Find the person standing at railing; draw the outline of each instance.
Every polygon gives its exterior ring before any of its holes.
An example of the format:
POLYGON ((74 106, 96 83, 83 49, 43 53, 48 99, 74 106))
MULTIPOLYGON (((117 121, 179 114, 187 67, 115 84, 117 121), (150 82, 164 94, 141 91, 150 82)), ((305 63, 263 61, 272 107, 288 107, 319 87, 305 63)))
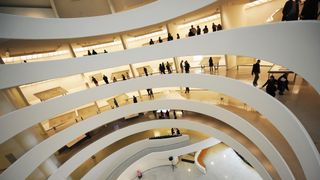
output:
POLYGON ((183 65, 184 61, 182 60, 180 63, 180 68, 182 74, 184 71, 184 66, 183 65))
POLYGON ((299 12, 299 0, 294 1, 292 0, 288 0, 285 4, 283 8, 282 15, 283 13, 282 21, 287 21, 298 20, 299 12))
POLYGON ((180 39, 180 36, 178 32, 177 35, 177 39, 180 39))
POLYGON ((99 86, 98 81, 97 82, 96 78, 92 77, 92 83, 93 81, 95 85, 98 86, 99 86))
POLYGON ((109 85, 108 77, 105 75, 103 75, 103 79, 107 85, 108 83, 109 85))
POLYGON ((163 41, 160 36, 158 39, 159 44, 160 43, 164 42, 163 41))
POLYGON ((172 41, 173 39, 173 35, 172 37, 171 33, 168 33, 167 41, 172 41))
POLYGON ((146 76, 148 76, 148 72, 146 67, 143 67, 144 72, 146 76))
POLYGON ((214 66, 212 57, 210 57, 208 62, 210 71, 210 74, 214 73, 213 72, 213 66, 214 66))
POLYGON ((214 32, 217 31, 217 27, 213 21, 212 28, 213 33, 214 32))
POLYGON ((154 43, 155 42, 151 39, 150 38, 149 45, 153 45, 154 43))
POLYGON ((171 67, 168 61, 167 60, 166 67, 166 68, 169 74, 173 73, 172 72, 171 67))
POLYGON ((113 101, 116 107, 119 107, 119 105, 116 99, 114 97, 113 101))
POLYGON ((197 33, 196 31, 197 35, 201 35, 201 29, 199 25, 197 27, 197 33))
POLYGON ((186 74, 187 73, 189 73, 190 69, 190 65, 187 60, 186 62, 185 60, 184 65, 186 74))
POLYGON ((204 35, 205 34, 208 33, 209 29, 208 31, 208 28, 206 24, 203 30, 204 35))
POLYGON ((306 0, 304 3, 302 11, 300 17, 300 19, 305 20, 317 20, 319 7, 318 8, 320 1, 318 0, 306 0))
POLYGON ((136 97, 134 95, 133 97, 133 103, 137 103, 138 102, 136 97))
POLYGON ((257 86, 258 84, 257 82, 259 78, 260 70, 260 60, 256 60, 258 61, 253 65, 252 69, 252 73, 250 74, 254 75, 253 86, 257 86))

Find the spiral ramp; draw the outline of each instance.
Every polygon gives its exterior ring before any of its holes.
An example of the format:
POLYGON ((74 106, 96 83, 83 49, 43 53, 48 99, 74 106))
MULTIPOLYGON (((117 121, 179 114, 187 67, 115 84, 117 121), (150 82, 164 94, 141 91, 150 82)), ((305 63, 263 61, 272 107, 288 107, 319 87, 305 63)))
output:
MULTIPOLYGON (((282 145, 276 144, 271 136, 254 124, 226 108, 216 105, 200 102, 196 100, 175 99, 167 98, 140 102, 123 106, 103 112, 71 126, 40 142, 26 152, 4 171, 0 174, 0 179, 25 179, 39 166, 57 151, 69 142, 84 134, 128 115, 160 109, 173 109, 190 111, 206 115, 206 119, 195 121, 187 118, 179 120, 155 120, 134 124, 109 134, 82 149, 64 163, 50 175, 49 179, 67 179, 76 168, 100 150, 121 139, 142 131, 158 128, 169 128, 173 126, 201 132, 218 139, 236 150, 250 162, 263 179, 318 179, 320 175, 320 162, 319 153, 309 135, 297 117, 283 104, 260 90, 238 80, 219 76, 189 73, 191 74, 177 74, 157 75, 133 78, 128 80, 88 89, 25 107, 0 116, 0 138, 3 143, 36 124, 60 114, 97 100, 135 91, 150 88, 181 87, 191 87, 204 89, 225 94, 251 106, 265 118, 286 142, 282 145), (222 124, 219 128, 211 123, 212 119, 222 124), (290 156, 285 155, 288 151, 292 152, 290 156)), ((151 60, 198 54, 234 54, 266 59, 289 68, 307 80, 318 93, 320 89, 320 75, 318 70, 320 53, 316 48, 307 48, 303 51, 299 51, 297 44, 307 44, 311 47, 319 47, 320 37, 315 35, 320 31, 320 22, 307 21, 304 22, 277 23, 227 30, 155 45, 138 48, 107 54, 55 61, 40 62, 23 64, 0 65, 0 88, 3 89, 61 77, 130 64, 146 62, 151 60), (284 50, 268 46, 268 44, 277 44, 292 50, 289 54, 284 50), (300 61, 307 56, 309 61, 300 61), (258 35, 251 39, 252 34, 258 35), (247 44, 240 44, 245 40, 247 44), (304 36, 299 36, 303 32, 304 36)), ((12 28, 9 22, 21 21, 25 20, 24 25, 34 24, 33 28, 46 25, 47 21, 41 21, 30 18, 1 15, 1 19, 6 20, 8 29, 0 31, 1 38, 8 39, 51 39, 83 37, 122 32, 154 24, 168 20, 208 5, 214 1, 201 1, 201 3, 190 1, 189 6, 179 12, 163 14, 161 19, 156 20, 151 18, 141 22, 137 25, 129 24, 125 27, 116 27, 107 31, 81 30, 74 35, 59 31, 44 31, 40 35, 34 32, 34 36, 29 35, 32 30, 7 32, 12 28)), ((154 7, 146 7, 118 15, 114 14, 107 17, 96 17, 106 21, 110 18, 130 18, 130 13, 145 13, 143 8, 150 9, 164 5, 169 1, 161 1, 149 5, 154 7)), ((89 18, 79 19, 57 22, 62 26, 68 26, 74 23, 83 23, 93 20, 89 18)), ((57 20, 49 20, 48 24, 52 22, 57 20)))

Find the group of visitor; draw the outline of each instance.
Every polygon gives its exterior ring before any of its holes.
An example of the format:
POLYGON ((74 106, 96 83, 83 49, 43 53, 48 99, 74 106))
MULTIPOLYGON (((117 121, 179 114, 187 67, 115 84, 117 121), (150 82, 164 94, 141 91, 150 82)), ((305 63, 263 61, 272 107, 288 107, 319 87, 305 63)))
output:
POLYGON ((320 15, 319 9, 320 1, 318 0, 306 0, 303 2, 300 0, 288 0, 285 4, 282 11, 283 17, 282 16, 282 21, 302 20, 317 20, 319 17, 319 13, 320 15))
MULTIPOLYGON (((88 49, 87 54, 88 56, 93 55, 97 55, 98 54, 93 48, 92 52, 89 50, 88 49)), ((104 53, 108 53, 108 51, 104 50, 104 53)))
MULTIPOLYGON (((191 37, 197 35, 201 35, 201 29, 199 25, 198 24, 196 29, 192 24, 191 27, 189 30, 188 37, 191 37)), ((212 32, 218 31, 223 29, 222 28, 221 24, 216 25, 213 21, 212 28, 212 32)), ((202 30, 204 34, 208 33, 209 31, 208 27, 207 26, 206 24, 203 30, 202 30)))
MULTIPOLYGON (((289 91, 288 84, 288 73, 285 73, 282 75, 276 80, 274 76, 272 74, 266 82, 261 88, 264 88, 266 85, 266 92, 270 95, 274 97, 275 97, 277 89, 278 91, 279 89, 279 95, 283 95, 285 90, 289 91)), ((256 86, 258 85, 258 81, 260 72, 260 60, 256 60, 258 61, 253 65, 251 74, 254 75, 253 85, 256 86)))

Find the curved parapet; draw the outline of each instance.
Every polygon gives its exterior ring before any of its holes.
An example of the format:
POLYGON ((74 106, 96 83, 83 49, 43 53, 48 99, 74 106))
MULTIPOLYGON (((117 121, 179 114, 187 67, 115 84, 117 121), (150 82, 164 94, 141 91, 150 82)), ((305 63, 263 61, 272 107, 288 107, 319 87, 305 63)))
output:
POLYGON ((290 69, 304 78, 319 92, 320 90, 320 72, 318 68, 320 64, 318 57, 320 57, 320 52, 317 47, 320 47, 320 36, 317 35, 320 30, 320 22, 310 21, 304 21, 302 22, 283 22, 221 31, 207 34, 149 46, 111 53, 65 60, 42 62, 32 63, 16 64, 0 65, 0 89, 61 77, 108 68, 137 63, 158 59, 163 59, 172 57, 213 54, 230 54, 248 56, 259 58, 278 64, 290 69), (296 44, 306 44, 309 48, 304 48, 301 51, 301 47, 296 44), (251 38, 254 34, 255 38, 251 38), (245 41, 246 45, 242 45, 245 41))
POLYGON ((152 3, 130 10, 109 15, 102 16, 75 18, 67 18, 63 19, 49 18, 36 18, 13 15, 5 14, 0 14, 1 29, 0 32, 0 39, 64 39, 77 38, 110 34, 122 32, 145 27, 167 21, 204 7, 216 1, 217 0, 185 0, 182 2, 179 0, 159 0, 152 3))
MULTIPOLYGON (((123 137, 123 134, 127 134, 133 129, 135 129, 134 132, 140 132, 142 129, 145 130, 152 128, 167 128, 172 126, 177 127, 189 129, 207 134, 216 137, 224 142, 233 148, 237 149, 241 149, 240 153, 244 153, 245 158, 250 158, 248 159, 249 163, 254 162, 254 166, 259 174, 264 178, 269 179, 271 178, 266 171, 263 163, 256 159, 256 157, 250 153, 253 153, 249 151, 242 145, 223 132, 217 129, 214 129, 206 125, 197 123, 191 122, 187 120, 183 120, 175 121, 162 119, 160 120, 150 121, 134 125, 127 128, 121 129, 113 133, 108 136, 103 137, 107 139, 106 142, 112 142, 116 139, 123 137)), ((62 179, 67 178, 74 168, 87 158, 87 156, 81 158, 80 154, 75 155, 77 156, 69 160, 65 163, 49 178, 50 180, 57 179, 62 179), (82 161, 76 160, 80 158, 83 159, 82 161)))
POLYGON ((207 152, 207 149, 202 149, 198 151, 195 154, 195 164, 198 169, 201 173, 206 174, 206 167, 203 161, 203 157, 204 155, 202 154, 207 152))
MULTIPOLYGON (((193 101, 179 100, 158 100, 154 102, 152 101, 143 102, 135 104, 132 104, 114 109, 114 110, 105 112, 97 115, 68 128, 50 137, 33 148, 20 158, 4 172, 1 174, 0 178, 19 179, 24 178, 28 175, 39 165, 64 145, 83 134, 122 117, 141 112, 150 111, 156 109, 161 109, 165 108, 172 109, 180 109, 198 112, 214 117, 226 122, 228 124, 232 125, 255 143, 259 147, 264 147, 260 150, 271 160, 273 166, 278 170, 281 177, 292 177, 292 173, 281 156, 271 144, 271 143, 267 141, 263 135, 244 120, 238 116, 222 108, 202 103, 198 103, 193 101), (13 173, 19 170, 19 174, 13 173), (42 155, 39 157, 39 152, 42 155), (49 146, 52 148, 47 148, 49 146)), ((87 152, 94 153, 103 147, 100 143, 110 143, 101 139, 81 151, 88 156, 87 152)), ((74 167, 72 161, 68 161, 70 164, 66 162, 58 169, 63 168, 67 172, 71 172, 74 167)), ((75 159, 78 165, 87 158, 82 155, 80 159, 76 158, 75 159)), ((118 137, 112 139, 116 140, 118 137)), ((130 133, 129 131, 124 133, 130 133)))
POLYGON ((10 113, 0 120, 1 137, 3 141, 3 137, 7 138, 45 119, 49 118, 55 114, 61 113, 95 100, 123 93, 141 89, 160 87, 170 87, 174 86, 193 87, 208 89, 226 94, 237 98, 258 110, 263 116, 267 117, 272 124, 282 133, 296 154, 307 177, 308 176, 318 176, 319 162, 319 154, 313 142, 308 134, 297 118, 284 106, 272 97, 261 91, 251 86, 235 80, 223 77, 217 76, 189 74, 172 74, 160 76, 151 76, 138 78, 94 88, 45 102, 10 113), (224 84, 224 86, 216 86, 216 84, 224 84), (25 121, 18 121, 23 118, 25 121), (45 111, 47 114, 40 113, 45 111), (151 82, 158 82, 156 84, 151 82))
MULTIPOLYGON (((116 162, 118 163, 118 157, 125 153, 134 148, 128 147, 131 146, 135 146, 140 149, 140 144, 136 144, 140 142, 137 142, 125 147, 118 151, 112 154, 104 159, 87 172, 81 179, 83 180, 87 180, 96 179, 96 180, 101 179, 106 179, 111 170, 111 168, 114 169, 112 164, 116 162)), ((176 151, 180 154, 177 155, 181 155, 196 151, 200 149, 207 148, 216 144, 220 143, 220 141, 212 137, 207 139, 200 142, 195 143, 184 148, 180 148, 176 151)), ((148 163, 147 167, 140 167, 141 171, 145 171, 154 167, 156 167, 149 164, 148 163)), ((126 171, 128 170, 126 170, 121 174, 127 174, 126 171)), ((173 154, 171 151, 169 157, 173 154)), ((157 167, 161 164, 156 164, 157 167)), ((154 153, 152 153, 154 158, 154 153)), ((126 168, 129 169, 133 169, 131 168, 126 168)))

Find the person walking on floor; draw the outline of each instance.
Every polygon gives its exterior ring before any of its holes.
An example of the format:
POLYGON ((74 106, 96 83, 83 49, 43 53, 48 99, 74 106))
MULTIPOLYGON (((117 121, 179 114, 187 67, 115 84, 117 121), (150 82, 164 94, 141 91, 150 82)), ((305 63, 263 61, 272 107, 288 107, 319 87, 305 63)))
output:
POLYGON ((116 107, 120 107, 119 106, 117 101, 114 97, 113 101, 116 107))
POLYGON ((275 93, 277 89, 276 85, 276 81, 273 75, 270 76, 270 77, 266 82, 261 88, 264 88, 266 85, 266 92, 270 95, 274 97, 275 97, 276 93, 275 93))
POLYGON ((184 61, 182 60, 180 63, 180 68, 182 74, 184 71, 184 66, 183 65, 184 61))
POLYGON ((188 73, 189 73, 190 67, 190 63, 189 65, 188 61, 185 61, 184 66, 185 68, 185 72, 188 73))
POLYGON ((214 66, 212 57, 210 57, 208 62, 210 71, 210 74, 214 73, 213 72, 213 66, 214 66))
POLYGON ((108 77, 105 75, 103 75, 103 79, 107 85, 108 83, 109 85, 108 77))
POLYGON ((173 73, 172 72, 171 67, 168 61, 167 60, 166 67, 166 68, 169 74, 173 73))
POLYGON ((133 97, 133 103, 137 103, 138 102, 136 97, 134 95, 133 97))
POLYGON ((260 60, 256 60, 258 61, 253 65, 252 69, 252 73, 250 74, 254 75, 253 86, 257 86, 258 84, 257 82, 259 78, 260 70, 260 60))
POLYGON ((95 77, 92 77, 92 83, 93 81, 95 85, 98 86, 99 86, 98 82, 95 77))
POLYGON ((283 75, 279 77, 277 81, 278 85, 279 95, 283 95, 285 90, 288 90, 289 91, 288 85, 288 81, 287 77, 288 75, 289 74, 285 73, 283 75))
POLYGON ((148 76, 148 72, 146 67, 143 68, 143 69, 146 76, 148 76))

